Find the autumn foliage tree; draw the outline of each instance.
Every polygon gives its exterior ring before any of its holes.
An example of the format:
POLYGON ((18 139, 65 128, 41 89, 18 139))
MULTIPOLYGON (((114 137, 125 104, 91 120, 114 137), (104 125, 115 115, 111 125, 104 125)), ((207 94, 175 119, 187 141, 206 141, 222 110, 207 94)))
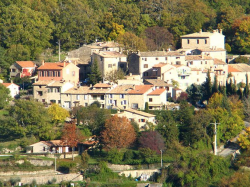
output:
POLYGON ((116 115, 106 120, 105 126, 105 130, 101 133, 102 140, 104 144, 104 145, 107 149, 111 149, 115 148, 119 149, 128 147, 134 142, 136 138, 136 134, 133 127, 130 122, 126 117, 119 117, 116 115))
POLYGON ((144 131, 143 133, 142 131, 141 137, 139 139, 140 147, 143 148, 148 148, 154 151, 159 154, 160 154, 160 150, 163 150, 165 147, 164 139, 160 133, 156 131, 144 131))
POLYGON ((61 141, 66 145, 72 148, 72 159, 74 158, 73 155, 73 148, 77 146, 78 143, 84 140, 84 138, 82 134, 81 134, 79 130, 76 126, 75 122, 70 122, 72 123, 65 123, 64 127, 62 131, 61 141))
POLYGON ((69 112, 65 109, 59 106, 59 105, 55 103, 53 104, 48 108, 48 112, 52 117, 52 122, 56 123, 57 124, 64 121, 66 117, 69 117, 70 116, 69 112))

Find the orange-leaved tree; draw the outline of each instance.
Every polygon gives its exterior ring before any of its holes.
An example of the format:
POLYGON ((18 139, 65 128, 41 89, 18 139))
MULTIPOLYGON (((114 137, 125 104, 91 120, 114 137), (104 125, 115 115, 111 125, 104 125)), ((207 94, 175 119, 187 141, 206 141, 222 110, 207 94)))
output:
POLYGON ((125 117, 119 117, 116 115, 106 120, 105 125, 105 129, 101 134, 103 143, 106 149, 118 148, 117 149, 129 147, 135 140, 136 138, 136 134, 134 128, 131 124, 129 120, 125 117))
POLYGON ((83 141, 84 140, 84 136, 81 134, 74 121, 70 123, 65 123, 64 127, 62 131, 61 141, 62 141, 64 145, 66 145, 72 148, 72 159, 74 160, 73 154, 73 150, 77 145, 78 143, 83 141))

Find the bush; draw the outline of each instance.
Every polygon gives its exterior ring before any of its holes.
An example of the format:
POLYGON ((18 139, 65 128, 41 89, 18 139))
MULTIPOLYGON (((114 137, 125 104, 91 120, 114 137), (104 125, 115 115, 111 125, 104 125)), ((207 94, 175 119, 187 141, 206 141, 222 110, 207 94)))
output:
POLYGON ((114 164, 118 164, 121 163, 121 162, 123 158, 123 154, 125 154, 121 152, 116 149, 111 149, 108 153, 108 158, 107 156, 108 161, 114 164))
POLYGON ((72 162, 63 161, 59 161, 58 166, 59 166, 58 169, 60 172, 65 173, 69 173, 72 168, 76 166, 76 163, 72 162))
POLYGON ((81 154, 81 159, 83 167, 86 168, 88 166, 88 162, 90 158, 90 157, 86 151, 81 154))
POLYGON ((124 154, 123 159, 124 161, 129 160, 134 158, 134 154, 133 150, 127 150, 124 154))
POLYGON ((15 178, 10 178, 10 181, 11 185, 15 185, 14 186, 19 182, 21 181, 20 177, 13 177, 15 178))

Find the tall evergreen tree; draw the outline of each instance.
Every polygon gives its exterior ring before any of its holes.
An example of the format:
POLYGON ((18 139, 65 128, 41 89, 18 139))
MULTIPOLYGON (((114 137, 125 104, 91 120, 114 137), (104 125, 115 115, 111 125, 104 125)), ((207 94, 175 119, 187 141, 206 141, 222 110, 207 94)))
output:
POLYGON ((210 70, 208 70, 207 75, 206 81, 202 84, 204 92, 203 96, 203 100, 209 100, 209 99, 212 95, 212 86, 210 74, 210 70))
POLYGON ((216 74, 214 77, 214 81, 212 90, 213 94, 218 92, 218 82, 216 74))
POLYGON ((91 67, 91 74, 89 74, 89 80, 90 84, 94 84, 93 85, 97 83, 102 80, 101 73, 99 69, 98 64, 96 60, 94 60, 94 62, 91 67))
POLYGON ((248 76, 246 73, 246 85, 243 92, 244 97, 248 98, 249 94, 249 87, 248 76))

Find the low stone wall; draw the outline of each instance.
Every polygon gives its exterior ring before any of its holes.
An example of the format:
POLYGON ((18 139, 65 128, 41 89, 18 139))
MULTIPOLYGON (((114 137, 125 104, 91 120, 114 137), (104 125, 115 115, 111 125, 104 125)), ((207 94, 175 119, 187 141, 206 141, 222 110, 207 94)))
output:
POLYGON ((83 179, 82 175, 76 174, 59 174, 61 175, 53 174, 43 174, 45 175, 39 174, 39 176, 13 176, 3 177, 5 178, 0 177, 0 179, 4 181, 8 181, 12 178, 18 177, 22 181, 19 181, 23 184, 30 184, 34 181, 36 181, 37 184, 46 184, 55 180, 56 182, 54 183, 59 183, 63 181, 83 181, 83 179))
POLYGON ((146 175, 151 176, 155 174, 155 173, 159 173, 161 172, 160 169, 150 169, 146 170, 129 170, 120 172, 119 175, 125 175, 127 177, 132 176, 130 177, 136 178, 140 177, 142 175, 146 175))
POLYGON ((32 175, 49 174, 47 173, 54 174, 55 172, 55 170, 51 169, 52 170, 48 170, 32 171, 12 171, 4 172, 0 172, 0 177, 3 176, 12 176, 17 175, 15 176, 24 175, 32 175))
MULTIPOLYGON (((30 160, 26 160, 29 162, 33 165, 36 166, 52 166, 54 163, 54 161, 48 160, 32 159, 30 160)), ((16 162, 16 163, 21 164, 25 163, 24 162, 24 160, 19 160, 17 161, 16 162)))
MULTIPOLYGON (((108 166, 111 170, 116 171, 131 170, 149 169, 156 169, 161 168, 161 164, 159 163, 155 163, 157 164, 151 164, 135 165, 124 165, 112 164, 108 164, 108 166)), ((165 163, 164 162, 163 167, 168 167, 169 165, 169 163, 165 163)))

